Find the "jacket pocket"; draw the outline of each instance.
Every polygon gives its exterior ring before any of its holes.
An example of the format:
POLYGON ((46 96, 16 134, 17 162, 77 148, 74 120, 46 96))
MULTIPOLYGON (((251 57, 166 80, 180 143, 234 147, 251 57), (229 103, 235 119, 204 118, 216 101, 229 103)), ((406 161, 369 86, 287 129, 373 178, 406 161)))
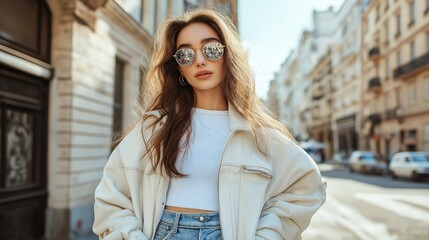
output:
POLYGON ((272 177, 271 171, 268 169, 261 166, 251 165, 241 165, 241 169, 240 192, 245 198, 253 197, 256 202, 261 196, 263 200, 269 183, 272 177))
POLYGON ((252 174, 257 174, 267 178, 271 179, 272 177, 271 171, 263 167, 257 166, 247 165, 243 165, 242 168, 243 168, 243 172, 246 173, 252 174))
POLYGON ((267 189, 272 177, 272 172, 268 169, 262 166, 252 165, 241 165, 241 178, 239 186, 239 197, 240 201, 239 208, 238 212, 242 214, 239 221, 242 225, 241 227, 248 229, 249 237, 243 238, 244 239, 254 239, 249 236, 254 236, 259 220, 261 212, 265 202, 267 189))

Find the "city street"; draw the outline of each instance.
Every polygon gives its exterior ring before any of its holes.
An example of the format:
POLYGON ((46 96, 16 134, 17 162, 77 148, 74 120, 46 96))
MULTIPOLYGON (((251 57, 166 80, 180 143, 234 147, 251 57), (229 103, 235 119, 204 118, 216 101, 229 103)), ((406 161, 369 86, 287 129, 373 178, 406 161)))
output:
POLYGON ((315 215, 310 226, 303 235, 304 240, 328 240, 361 239, 370 240, 374 239, 393 240, 411 239, 416 240, 424 240, 429 239, 429 179, 421 182, 414 182, 405 179, 393 180, 389 176, 367 175, 356 173, 351 173, 346 169, 326 164, 319 165, 322 174, 328 183, 328 197, 326 203, 315 215))

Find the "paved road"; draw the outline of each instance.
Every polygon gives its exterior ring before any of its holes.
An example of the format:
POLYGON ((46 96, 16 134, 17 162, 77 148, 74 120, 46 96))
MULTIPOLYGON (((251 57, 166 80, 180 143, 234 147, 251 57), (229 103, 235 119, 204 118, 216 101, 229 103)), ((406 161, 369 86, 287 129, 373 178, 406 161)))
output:
POLYGON ((378 176, 350 173, 344 169, 339 169, 325 164, 320 166, 323 175, 328 182, 328 195, 327 202, 315 215, 309 228, 303 235, 304 240, 349 240, 359 239, 370 240, 374 239, 393 240, 429 240, 429 181, 417 182, 406 180, 393 180, 387 176, 378 176))

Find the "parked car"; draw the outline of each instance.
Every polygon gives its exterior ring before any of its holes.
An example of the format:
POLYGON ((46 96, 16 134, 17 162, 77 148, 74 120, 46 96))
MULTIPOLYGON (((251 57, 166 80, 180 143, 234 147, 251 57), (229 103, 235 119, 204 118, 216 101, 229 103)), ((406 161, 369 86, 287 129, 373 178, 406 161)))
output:
POLYGON ((381 161, 379 157, 376 153, 368 151, 353 151, 349 159, 349 171, 352 172, 356 171, 364 173, 370 173, 383 174, 387 169, 387 165, 385 162, 381 161))
POLYGON ((337 153, 333 155, 333 157, 334 163, 339 165, 347 167, 348 165, 348 161, 349 159, 345 156, 343 155, 345 154, 337 153))
POLYGON ((302 142, 300 144, 301 148, 303 148, 316 163, 320 163, 324 162, 325 159, 323 159, 322 154, 323 149, 325 148, 325 144, 318 142, 314 140, 308 140, 310 141, 302 142))
POLYGON ((394 179, 398 177, 410 178, 415 181, 420 180, 422 177, 429 176, 429 152, 400 152, 393 155, 392 159, 389 166, 389 173, 394 179))

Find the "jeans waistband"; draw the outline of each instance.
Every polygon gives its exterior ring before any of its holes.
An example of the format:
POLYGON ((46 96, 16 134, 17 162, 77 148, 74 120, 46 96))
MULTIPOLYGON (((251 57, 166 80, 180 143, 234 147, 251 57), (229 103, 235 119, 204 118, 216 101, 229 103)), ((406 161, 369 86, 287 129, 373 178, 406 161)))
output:
POLYGON ((167 224, 174 225, 178 224, 179 227, 192 227, 215 228, 220 227, 219 213, 215 212, 211 213, 183 213, 166 210, 164 210, 161 221, 167 224))

